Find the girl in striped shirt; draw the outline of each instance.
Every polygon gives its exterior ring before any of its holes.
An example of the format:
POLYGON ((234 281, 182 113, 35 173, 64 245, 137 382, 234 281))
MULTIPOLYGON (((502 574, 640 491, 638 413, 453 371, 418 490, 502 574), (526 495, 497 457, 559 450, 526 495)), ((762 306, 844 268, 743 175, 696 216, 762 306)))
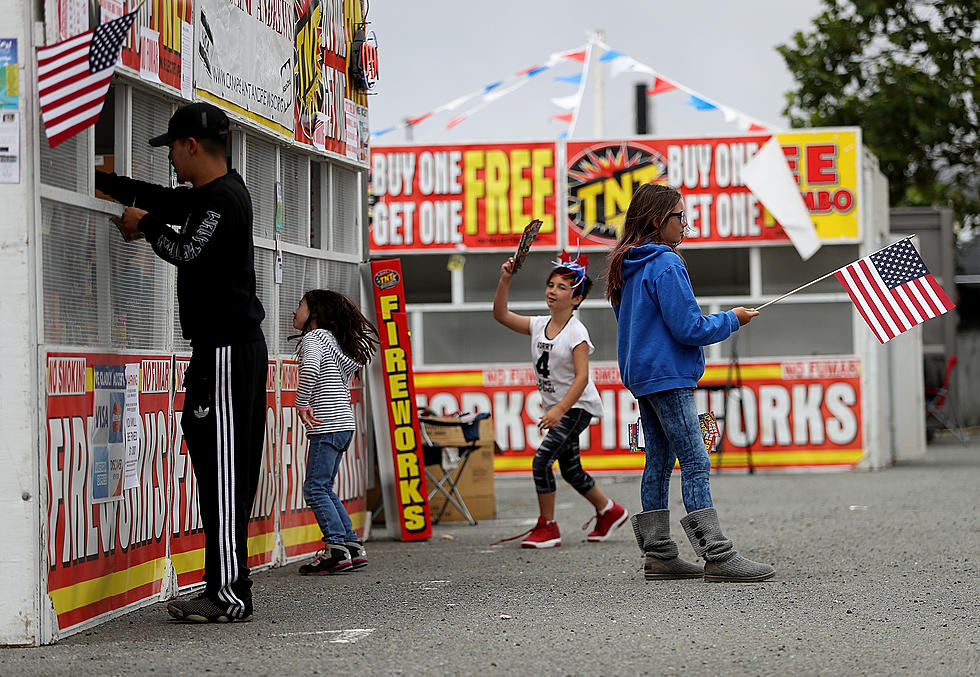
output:
POLYGON ((353 375, 369 361, 378 343, 376 330, 353 303, 345 295, 329 290, 312 290, 305 294, 293 314, 293 327, 302 333, 289 338, 299 338, 299 381, 296 399, 296 409, 307 430, 309 442, 304 498, 311 509, 323 534, 324 547, 311 562, 300 567, 299 573, 303 575, 333 574, 362 567, 367 564, 366 552, 353 529, 350 518, 333 487, 344 454, 352 440, 356 424, 350 402, 349 384, 353 375))

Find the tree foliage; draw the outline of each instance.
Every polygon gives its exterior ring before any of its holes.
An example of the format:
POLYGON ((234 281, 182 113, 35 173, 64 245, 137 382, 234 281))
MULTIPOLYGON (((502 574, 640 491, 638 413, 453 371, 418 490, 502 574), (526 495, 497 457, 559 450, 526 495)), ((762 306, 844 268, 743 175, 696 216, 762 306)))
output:
POLYGON ((980 2, 976 0, 923 1, 905 0, 824 0, 824 11, 814 19, 812 32, 796 32, 789 44, 777 47, 798 87, 787 94, 785 113, 795 126, 860 126, 865 143, 876 155, 888 180, 892 206, 951 206, 960 226, 980 226, 980 131, 977 105, 980 100, 980 2))

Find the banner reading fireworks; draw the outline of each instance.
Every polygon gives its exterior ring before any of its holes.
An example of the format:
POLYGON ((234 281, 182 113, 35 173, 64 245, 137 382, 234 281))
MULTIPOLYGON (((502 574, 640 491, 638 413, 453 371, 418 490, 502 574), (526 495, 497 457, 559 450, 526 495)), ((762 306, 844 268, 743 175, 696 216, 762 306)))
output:
POLYGON ((83 622, 161 592, 167 549, 168 496, 170 489, 170 402, 171 356, 50 353, 46 362, 46 471, 48 492, 46 526, 48 553, 47 589, 62 631, 83 622), (107 447, 123 438, 123 406, 126 363, 139 366, 139 451, 135 472, 137 481, 131 490, 121 487, 121 456, 116 456, 113 470, 107 447), (108 471, 104 482, 99 476, 108 471))
MULTIPOLYGON (((698 410, 726 416, 718 425, 723 436, 722 464, 726 468, 747 467, 749 452, 756 468, 851 467, 863 458, 860 361, 857 357, 829 358, 790 358, 779 361, 744 361, 740 368, 743 386, 724 390, 728 377, 728 363, 709 364, 695 394, 698 410)), ((461 411, 484 411, 493 415, 496 442, 505 454, 494 458, 496 472, 530 471, 533 456, 544 436, 536 425, 545 411, 531 366, 498 366, 472 370, 419 369, 414 376, 418 403, 440 414, 461 411)), ((639 414, 634 396, 622 386, 616 363, 594 363, 590 365, 592 379, 599 391, 604 414, 579 437, 584 468, 597 471, 642 470, 644 455, 629 453, 628 424, 637 422, 639 414)))

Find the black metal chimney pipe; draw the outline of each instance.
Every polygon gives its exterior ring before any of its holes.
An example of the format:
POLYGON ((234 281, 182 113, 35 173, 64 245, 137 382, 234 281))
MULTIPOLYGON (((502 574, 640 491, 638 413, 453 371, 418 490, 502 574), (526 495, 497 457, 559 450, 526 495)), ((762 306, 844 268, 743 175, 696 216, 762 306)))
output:
POLYGON ((648 96, 646 93, 647 83, 637 83, 635 86, 635 131, 637 135, 645 135, 650 133, 649 125, 648 96))

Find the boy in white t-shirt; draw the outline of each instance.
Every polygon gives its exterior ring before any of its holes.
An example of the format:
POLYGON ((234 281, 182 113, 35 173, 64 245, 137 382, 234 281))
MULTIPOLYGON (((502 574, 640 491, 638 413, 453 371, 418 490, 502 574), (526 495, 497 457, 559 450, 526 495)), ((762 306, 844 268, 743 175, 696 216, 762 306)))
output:
POLYGON ((586 328, 573 314, 593 285, 587 274, 587 256, 573 257, 564 252, 547 278, 545 300, 551 312, 549 316, 523 317, 508 310, 509 289, 514 274, 512 257, 503 264, 494 301, 494 318, 508 328, 531 337, 531 353, 539 391, 547 411, 538 423, 539 429, 548 431, 533 459, 533 474, 539 506, 539 519, 521 545, 530 549, 561 546, 561 536, 554 514, 556 484, 552 466, 557 458, 563 478, 596 508, 596 527, 586 538, 591 542, 604 541, 629 518, 628 512, 623 506, 607 497, 582 467, 579 452, 579 434, 589 426, 593 416, 602 417, 602 408, 598 392, 590 378, 588 360, 594 349, 586 328))

